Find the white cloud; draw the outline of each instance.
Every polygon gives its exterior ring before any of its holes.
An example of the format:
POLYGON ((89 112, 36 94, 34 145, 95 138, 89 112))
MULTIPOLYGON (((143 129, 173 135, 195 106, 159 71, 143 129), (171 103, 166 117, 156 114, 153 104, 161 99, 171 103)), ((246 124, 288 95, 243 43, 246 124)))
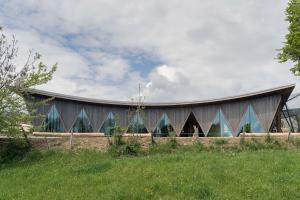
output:
POLYGON ((150 81, 154 84, 150 87, 145 89, 144 93, 149 101, 162 101, 203 99, 237 94, 274 87, 282 84, 299 83, 298 78, 293 76, 289 71, 291 64, 280 64, 274 59, 276 52, 282 45, 287 28, 284 12, 287 1, 259 0, 244 1, 218 0, 203 1, 193 0, 188 1, 172 0, 161 1, 157 0, 151 1, 134 0, 126 3, 121 0, 95 0, 75 1, 67 0, 61 1, 14 0, 4 2, 0 10, 0 22, 4 27, 17 36, 24 49, 33 48, 41 53, 46 63, 59 63, 59 68, 54 80, 43 88, 48 90, 83 96, 96 97, 104 99, 122 99, 127 100, 137 95, 139 82, 144 86, 150 81), (131 61, 136 57, 124 56, 141 51, 159 58, 161 63, 149 70, 147 74, 141 75, 146 69, 141 69, 139 65, 133 66, 131 61))
POLYGON ((102 58, 101 59, 102 62, 100 66, 96 66, 96 73, 97 79, 110 79, 114 81, 122 80, 124 77, 126 73, 128 73, 130 68, 125 60, 116 58, 110 58, 107 56, 102 58))
POLYGON ((157 75, 159 75, 165 77, 168 81, 172 82, 176 82, 180 81, 179 78, 178 73, 176 69, 168 66, 166 65, 161 65, 163 66, 158 66, 156 69, 157 75))

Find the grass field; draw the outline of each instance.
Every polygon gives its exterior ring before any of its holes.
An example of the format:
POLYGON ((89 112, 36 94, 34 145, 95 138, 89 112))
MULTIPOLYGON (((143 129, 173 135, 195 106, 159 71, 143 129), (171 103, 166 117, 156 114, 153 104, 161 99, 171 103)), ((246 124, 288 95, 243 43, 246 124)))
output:
POLYGON ((52 151, 34 151, 28 154, 23 159, 2 164, 0 168, 0 199, 36 199, 40 200, 49 199, 175 199, 269 199, 289 199, 300 199, 300 150, 271 150, 265 150, 236 152, 232 151, 225 152, 187 151, 177 150, 172 153, 158 153, 145 156, 113 158, 107 154, 91 151, 82 150, 74 152, 52 151))

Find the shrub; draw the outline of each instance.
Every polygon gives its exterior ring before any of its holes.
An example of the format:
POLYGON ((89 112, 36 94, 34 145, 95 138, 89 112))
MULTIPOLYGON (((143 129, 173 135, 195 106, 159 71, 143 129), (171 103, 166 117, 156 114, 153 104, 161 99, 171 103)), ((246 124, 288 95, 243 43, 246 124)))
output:
POLYGON ((300 148, 300 138, 293 138, 292 141, 292 143, 295 147, 300 148))
POLYGON ((169 140, 168 141, 166 144, 169 148, 174 149, 178 147, 178 145, 177 141, 175 137, 173 139, 173 137, 169 140))
POLYGON ((204 144, 200 141, 196 141, 195 143, 194 141, 194 146, 197 151, 203 151, 205 148, 204 144))
POLYGON ((30 151, 31 147, 29 143, 24 139, 18 139, 14 138, 16 139, 7 139, 9 140, 5 143, 1 144, 0 151, 0 163, 2 163, 13 160, 17 159, 21 159, 30 151))
POLYGON ((117 133, 113 135, 113 145, 118 146, 125 144, 124 143, 123 139, 123 135, 119 133, 117 133))
POLYGON ((245 137, 243 132, 240 136, 240 140, 239 143, 241 146, 245 145, 246 142, 245 137))
POLYGON ((269 144, 273 142, 273 140, 270 134, 269 133, 266 135, 265 142, 269 144))
POLYGON ((249 149, 250 150, 256 150, 263 149, 264 147, 264 145, 255 138, 251 138, 251 141, 249 142, 245 142, 245 148, 249 149))
POLYGON ((110 145, 107 152, 113 157, 117 157, 122 155, 123 153, 123 151, 122 146, 111 145, 111 147, 110 145))
POLYGON ((265 148, 270 149, 282 149, 284 146, 285 145, 281 142, 277 140, 273 139, 272 139, 268 141, 267 140, 264 146, 265 148))
POLYGON ((140 152, 141 146, 141 145, 136 138, 130 138, 125 144, 125 150, 124 154, 127 155, 136 155, 140 152))
POLYGON ((214 144, 219 146, 227 144, 229 142, 225 139, 215 139, 213 142, 214 144))
POLYGON ((114 157, 116 157, 124 155, 138 155, 141 149, 141 145, 140 144, 136 138, 129 138, 125 143, 120 137, 116 137, 118 138, 113 140, 117 140, 109 147, 108 152, 110 154, 114 157))

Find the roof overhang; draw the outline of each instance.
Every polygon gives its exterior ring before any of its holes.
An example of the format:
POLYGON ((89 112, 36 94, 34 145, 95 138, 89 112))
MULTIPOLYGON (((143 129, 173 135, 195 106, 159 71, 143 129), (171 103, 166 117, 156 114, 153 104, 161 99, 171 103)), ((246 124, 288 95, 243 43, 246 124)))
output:
MULTIPOLYGON (((295 83, 290 85, 287 85, 269 89, 259 91, 245 94, 236 96, 232 96, 223 98, 219 98, 206 100, 195 101, 169 102, 145 102, 143 105, 147 107, 171 107, 178 106, 178 107, 202 105, 213 104, 228 102, 239 101, 251 99, 259 97, 271 96, 276 95, 282 95, 282 102, 285 103, 288 99, 292 92, 295 87, 295 83)), ((75 101, 96 104, 102 104, 120 106, 136 106, 138 102, 120 101, 113 101, 97 99, 80 97, 75 96, 67 95, 51 92, 40 90, 35 89, 31 89, 29 92, 31 96, 36 96, 48 98, 64 99, 65 100, 75 101)))

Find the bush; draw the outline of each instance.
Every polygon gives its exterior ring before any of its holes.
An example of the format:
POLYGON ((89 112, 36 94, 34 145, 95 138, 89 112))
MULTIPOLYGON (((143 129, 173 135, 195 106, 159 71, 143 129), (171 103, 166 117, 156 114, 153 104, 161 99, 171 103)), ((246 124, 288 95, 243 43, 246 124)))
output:
POLYGON ((265 142, 269 144, 273 142, 273 140, 270 134, 269 133, 266 135, 265 142))
POLYGON ((115 139, 114 137, 114 140, 113 144, 109 146, 108 153, 110 154, 114 157, 116 157, 124 155, 137 155, 139 154, 141 150, 141 146, 140 144, 136 138, 129 138, 125 143, 121 138, 123 137, 118 137, 115 139))
POLYGON ((124 142, 122 138, 123 138, 123 135, 119 133, 117 133, 113 135, 113 145, 119 146, 124 144, 124 142))
POLYGON ((242 134, 240 135, 240 139, 239 143, 241 146, 245 145, 246 142, 244 134, 242 134))
POLYGON ((140 152, 141 148, 141 145, 136 138, 130 138, 125 144, 125 155, 136 155, 140 152))
POLYGON ((284 149, 286 146, 283 144, 285 143, 278 140, 272 139, 270 141, 266 141, 265 146, 265 148, 270 149, 284 149))
POLYGON ((29 143, 24 139, 8 139, 8 141, 4 143, 1 144, 0 149, 0 163, 8 162, 9 161, 14 160, 21 159, 30 151, 31 147, 29 143))
POLYGON ((219 146, 227 144, 229 142, 225 139, 215 139, 213 142, 214 144, 219 146))
POLYGON ((174 150, 180 145, 177 142, 176 138, 174 137, 170 138, 166 143, 159 144, 161 143, 150 144, 149 147, 149 153, 152 154, 166 153, 170 153, 174 152, 174 150))
POLYGON ((292 141, 292 143, 295 147, 300 148, 300 138, 293 138, 292 141))
POLYGON ((178 145, 177 141, 175 137, 173 139, 173 137, 169 140, 168 141, 166 144, 169 148, 174 149, 178 147, 178 145))
POLYGON ((200 141, 196 141, 194 144, 195 149, 198 151, 203 151, 205 148, 204 144, 200 141))
POLYGON ((107 152, 113 157, 118 157, 122 155, 123 155, 123 153, 122 146, 110 145, 107 152))
POLYGON ((251 141, 247 142, 245 140, 245 145, 244 143, 243 148, 245 148, 251 150, 257 150, 266 148, 264 146, 264 144, 263 144, 258 140, 255 138, 251 138, 251 141))

